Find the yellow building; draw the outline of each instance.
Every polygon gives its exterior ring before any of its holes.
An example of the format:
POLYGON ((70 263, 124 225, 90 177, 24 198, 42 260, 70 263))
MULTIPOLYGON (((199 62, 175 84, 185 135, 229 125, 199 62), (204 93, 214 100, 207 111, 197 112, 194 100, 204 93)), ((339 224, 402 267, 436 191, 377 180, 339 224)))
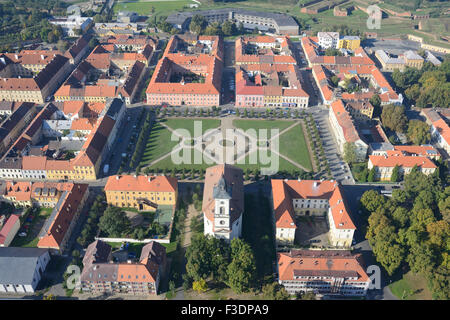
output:
POLYGON ((355 50, 359 47, 360 47, 360 38, 357 36, 345 36, 341 38, 340 38, 338 42, 338 49, 342 49, 355 50))
POLYGON ((177 179, 172 177, 160 176, 142 176, 120 175, 110 176, 104 188, 108 204, 118 207, 129 208, 134 208, 141 211, 155 211, 158 205, 176 205, 177 199, 177 179))

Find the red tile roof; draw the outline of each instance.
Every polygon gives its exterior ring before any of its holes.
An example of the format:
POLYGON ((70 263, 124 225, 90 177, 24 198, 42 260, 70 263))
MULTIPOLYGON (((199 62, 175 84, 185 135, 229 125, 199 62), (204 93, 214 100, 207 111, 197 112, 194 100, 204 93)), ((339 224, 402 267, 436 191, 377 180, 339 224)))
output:
POLYGON ((296 228, 295 221, 295 214, 293 206, 293 199, 324 199, 328 200, 336 229, 356 229, 351 219, 345 204, 345 200, 341 191, 341 187, 335 181, 303 180, 289 180, 271 179, 272 189, 273 205, 275 216, 276 228, 296 228))
POLYGON ((5 241, 12 229, 16 224, 20 220, 18 215, 12 214, 8 219, 3 226, 0 231, 0 245, 4 245, 5 241))
POLYGON ((110 176, 108 179, 104 189, 106 191, 130 191, 153 192, 177 192, 177 179, 172 177, 160 176, 143 176, 121 175, 116 175, 114 176, 110 176))
POLYGON ((360 254, 353 255, 350 251, 334 250, 293 250, 288 253, 278 253, 277 257, 279 276, 279 280, 294 280, 294 276, 319 276, 341 278, 358 278, 355 280, 346 279, 345 282, 368 282, 369 278, 365 271, 360 254))
POLYGON ((369 155, 369 161, 376 167, 394 167, 397 165, 401 167, 405 167, 410 168, 414 167, 416 164, 420 169, 420 167, 425 168, 437 168, 435 164, 431 160, 426 157, 418 156, 401 156, 403 155, 396 156, 394 155, 386 157, 384 156, 369 155))

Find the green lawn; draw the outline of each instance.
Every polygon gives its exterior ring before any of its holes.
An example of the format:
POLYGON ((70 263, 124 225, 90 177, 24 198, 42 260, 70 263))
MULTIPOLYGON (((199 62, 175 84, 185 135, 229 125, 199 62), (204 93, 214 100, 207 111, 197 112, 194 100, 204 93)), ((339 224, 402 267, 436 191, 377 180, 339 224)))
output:
MULTIPOLYGON (((149 136, 141 161, 141 165, 146 165, 164 155, 170 153, 179 142, 179 141, 171 141, 172 132, 158 122, 153 127, 149 136)), ((192 137, 194 134, 194 128, 195 122, 201 121, 202 130, 202 134, 206 132, 209 129, 220 127, 220 120, 208 119, 195 120, 191 119, 178 119, 174 118, 172 119, 162 120, 161 122, 173 129, 183 128, 189 131, 192 137)), ((162 169, 166 168, 170 169, 174 166, 170 156, 152 166, 162 169)))
POLYGON ((194 2, 189 0, 177 0, 175 1, 149 1, 151 2, 137 1, 130 2, 124 1, 116 2, 113 9, 115 14, 119 11, 132 11, 136 12, 141 15, 152 16, 152 6, 154 9, 154 16, 164 15, 166 16, 173 12, 178 11, 183 11, 184 6, 189 7, 189 4, 194 4, 194 2))
POLYGON ((170 152, 180 141, 171 141, 172 133, 166 128, 159 123, 155 123, 152 129, 146 144, 146 146, 141 159, 141 165, 145 165, 149 163, 170 152))
MULTIPOLYGON (((280 136, 280 145, 279 152, 294 161, 303 166, 308 170, 313 170, 307 149, 307 145, 300 126, 291 129, 280 136)), ((170 152, 178 142, 170 141, 170 131, 158 123, 151 132, 141 164, 144 165, 170 152)), ((187 148, 179 151, 180 158, 186 154, 190 158, 189 164, 175 164, 170 155, 150 166, 150 169, 154 169, 170 171, 174 168, 178 170, 182 169, 186 169, 186 177, 189 177, 189 171, 192 169, 199 170, 208 168, 216 163, 207 163, 200 152, 194 149, 187 148), (201 163, 195 164, 195 157, 201 159, 201 163)), ((253 129, 257 130, 264 129, 278 129, 281 131, 296 123, 295 121, 287 120, 254 120, 241 119, 232 121, 234 126, 243 130, 253 129)), ((162 121, 163 123, 173 129, 186 128, 193 136, 194 128, 194 119, 186 119, 173 118, 162 121)), ((269 168, 271 164, 263 163, 259 160, 260 153, 257 153, 257 160, 250 162, 252 155, 247 155, 242 164, 236 163, 235 165, 245 170, 249 169, 253 171, 254 169, 269 168)), ((286 171, 290 172, 302 170, 283 158, 276 156, 279 165, 275 167, 275 171, 286 171)), ((202 119, 202 126, 203 132, 212 128, 216 128, 220 126, 220 120, 214 119, 202 119)))
POLYGON ((20 228, 19 232, 18 232, 10 245, 12 247, 37 247, 37 243, 40 241, 38 236, 41 228, 45 222, 45 221, 50 215, 53 209, 54 208, 39 208, 39 212, 29 224, 29 228, 26 237, 19 237, 20 228))
POLYGON ((427 286, 426 280, 423 276, 414 274, 411 271, 403 275, 403 278, 389 285, 392 293, 400 299, 407 300, 431 300, 432 296, 430 291, 427 286))
POLYGON ((308 170, 312 170, 312 166, 310 156, 308 151, 307 144, 303 132, 301 124, 290 129, 284 133, 280 137, 280 143, 279 145, 280 153, 303 166, 308 170))
MULTIPOLYGON (((280 132, 285 129, 294 124, 294 121, 288 121, 290 120, 285 121, 281 120, 234 120, 233 123, 234 126, 243 130, 246 131, 249 129, 255 129, 258 135, 258 133, 259 129, 268 129, 266 130, 275 129, 279 129, 280 132)), ((270 137, 270 132, 269 130, 268 136, 270 137)))
MULTIPOLYGON (((272 166, 269 164, 264 164, 260 163, 259 157, 260 157, 259 151, 255 151, 255 152, 250 154, 246 157, 245 156, 244 164, 235 163, 237 164, 234 164, 238 167, 242 168, 244 171, 244 174, 247 169, 251 171, 255 169, 267 168, 268 169, 272 166), (253 164, 253 160, 252 159, 255 155, 255 153, 258 160, 257 164, 253 164), (252 163, 249 162, 251 161, 252 163)), ((278 168, 277 172, 282 171, 287 171, 291 173, 294 171, 302 170, 301 169, 289 162, 283 158, 277 156, 278 158, 278 168)), ((270 158, 270 153, 266 156, 270 158)))
POLYGON ((201 169, 205 169, 215 164, 207 164, 202 157, 202 154, 198 151, 193 149, 189 149, 185 148, 187 149, 180 150, 180 157, 185 152, 189 155, 190 163, 192 164, 181 163, 183 164, 174 164, 170 156, 150 166, 151 169, 156 169, 163 170, 165 169, 169 171, 176 167, 177 170, 186 169, 187 171, 186 175, 189 175, 189 170, 193 169, 197 170, 201 169), (202 164, 195 164, 194 162, 196 157, 200 157, 202 164))
POLYGON ((164 125, 165 124, 174 130, 182 128, 189 131, 192 137, 197 137, 201 135, 205 132, 210 129, 218 128, 220 125, 220 120, 214 119, 198 119, 196 120, 175 118, 171 118, 163 121, 164 125), (198 132, 194 132, 194 126, 199 126, 197 130, 198 132), (200 128, 203 131, 199 131, 200 128))

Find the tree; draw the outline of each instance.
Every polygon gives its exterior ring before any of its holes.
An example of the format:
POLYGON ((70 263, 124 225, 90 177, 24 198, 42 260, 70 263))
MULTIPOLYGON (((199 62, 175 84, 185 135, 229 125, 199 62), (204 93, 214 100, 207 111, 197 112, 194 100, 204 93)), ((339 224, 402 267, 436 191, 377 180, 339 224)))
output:
POLYGON ((374 108, 373 117, 379 117, 381 114, 381 99, 379 95, 378 94, 374 94, 370 99, 369 101, 372 105, 374 108))
POLYGON ((407 136, 409 140, 413 143, 417 145, 428 144, 431 138, 430 125, 423 121, 417 120, 410 120, 409 123, 407 132, 407 136))
POLYGON ((197 292, 198 293, 203 293, 207 291, 208 287, 206 281, 204 279, 200 279, 198 280, 193 282, 193 290, 197 292))
POLYGON ((405 251, 401 246, 393 242, 381 241, 377 241, 372 247, 377 260, 386 270, 389 275, 392 275, 400 266, 404 258, 405 251))
POLYGON ((427 273, 435 266, 434 259, 434 254, 429 245, 425 244, 421 244, 419 245, 414 245, 410 248, 409 253, 406 259, 411 269, 415 273, 427 273))
POLYGON ((205 28, 205 32, 203 32, 207 35, 217 35, 219 36, 223 34, 223 31, 220 25, 218 22, 214 22, 210 24, 205 28))
POLYGON ((390 181, 393 182, 398 182, 400 179, 400 167, 397 165, 395 165, 395 166, 392 173, 390 181))
POLYGON ((446 248, 444 247, 448 244, 446 243, 450 236, 450 226, 448 222, 443 220, 439 220, 441 221, 432 222, 427 225, 426 228, 427 231, 429 236, 429 240, 431 244, 441 248, 446 248))
POLYGON ((374 182, 375 180, 376 170, 375 172, 375 167, 372 167, 372 169, 370 169, 367 180, 369 182, 374 182))
POLYGON ((357 160, 356 147, 354 143, 352 142, 345 142, 344 147, 344 161, 345 161, 350 164, 356 162, 357 160))
POLYGON ((364 193, 361 198, 360 201, 363 207, 369 212, 374 212, 376 211, 384 205, 386 201, 384 196, 378 193, 377 191, 373 190, 369 190, 364 193))
POLYGON ((289 293, 288 293, 284 287, 276 282, 272 282, 263 286, 262 291, 265 300, 288 300, 290 297, 289 293))
POLYGON ((254 280, 256 269, 253 252, 250 246, 245 242, 242 239, 236 238, 231 241, 231 262, 228 266, 227 271, 228 280, 227 278, 227 284, 231 289, 237 293, 241 293, 247 291, 252 285, 254 280))
POLYGON ((301 295, 300 296, 300 300, 316 300, 316 297, 314 293, 312 292, 307 292, 301 295))
POLYGON ((92 49, 96 47, 99 43, 99 40, 97 38, 93 37, 89 42, 89 48, 92 49))
POLYGON ((394 131, 404 133, 406 128, 408 120, 407 119, 404 106, 400 105, 395 105, 391 104, 391 105, 384 106, 382 111, 381 118, 383 126, 389 129, 394 131))
POLYGON ((245 33, 245 29, 243 24, 240 20, 238 28, 239 34, 243 34, 245 33))
POLYGON ((120 237, 124 235, 128 231, 130 226, 130 222, 125 213, 120 208, 114 207, 108 207, 102 216, 99 221, 99 228, 106 233, 111 237, 120 237))
POLYGON ((237 30, 235 23, 232 22, 228 20, 222 24, 222 30, 224 35, 226 36, 230 36, 236 34, 237 30))
POLYGON ((339 77, 338 77, 335 75, 333 75, 330 79, 334 86, 337 87, 340 80, 339 77))
POLYGON ((197 14, 193 16, 190 23, 190 31, 196 34, 202 34, 207 26, 209 24, 208 23, 205 17, 201 15, 197 14))

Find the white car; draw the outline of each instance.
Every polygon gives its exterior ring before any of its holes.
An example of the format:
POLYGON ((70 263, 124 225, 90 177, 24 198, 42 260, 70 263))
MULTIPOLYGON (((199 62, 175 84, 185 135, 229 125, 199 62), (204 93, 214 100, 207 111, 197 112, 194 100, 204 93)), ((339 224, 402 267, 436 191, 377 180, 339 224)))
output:
POLYGON ((26 237, 27 235, 27 233, 23 232, 19 233, 19 236, 22 237, 26 237))

